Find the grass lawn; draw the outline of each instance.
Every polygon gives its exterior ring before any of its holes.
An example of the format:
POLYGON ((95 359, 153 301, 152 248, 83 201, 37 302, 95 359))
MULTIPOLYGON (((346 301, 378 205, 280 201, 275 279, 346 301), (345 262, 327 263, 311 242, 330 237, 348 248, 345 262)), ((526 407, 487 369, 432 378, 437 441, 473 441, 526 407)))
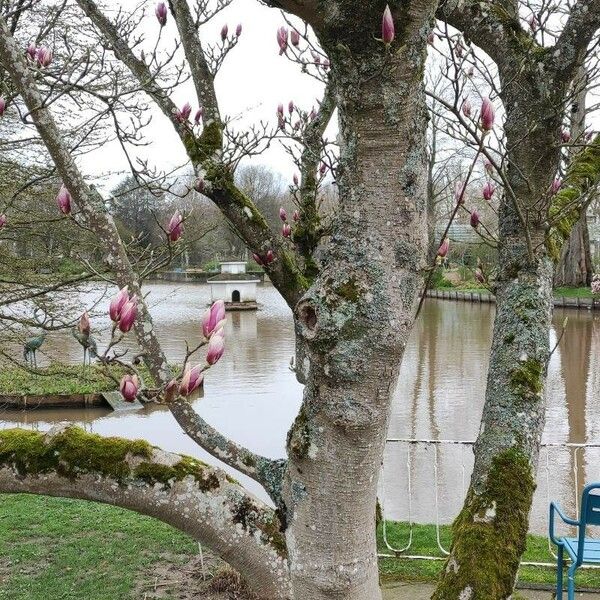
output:
MULTIPOLYGON (((575 297, 586 298, 592 298, 593 295, 589 287, 560 287, 553 290, 554 297, 558 298, 562 297, 577 298, 575 297)), ((489 293, 487 288, 480 286, 475 283, 468 282, 465 285, 459 284, 452 286, 445 286, 434 288, 439 290, 446 291, 472 292, 489 293)))
MULTIPOLYGON (((15 367, 0 366, 0 394, 15 394, 36 395, 49 394, 90 393, 114 390, 119 387, 106 373, 105 368, 97 365, 93 365, 84 369, 82 365, 74 365, 54 364, 48 367, 38 369, 39 373, 34 373, 15 367)), ((137 367, 142 376, 145 384, 151 386, 154 382, 144 367, 137 367)), ((111 369, 112 375, 120 381, 125 369, 114 365, 111 369)))
MULTIPOLYGON (((110 506, 80 501, 25 495, 0 495, 0 599, 23 600, 71 599, 102 600, 117 600, 133 598, 220 598, 209 593, 205 596, 202 587, 191 591, 192 581, 200 580, 198 568, 192 574, 188 565, 198 561, 198 545, 187 536, 157 520, 110 506)), ((443 565, 442 561, 410 560, 384 557, 379 563, 383 581, 434 581, 443 565)), ((435 540, 435 526, 421 525, 414 528, 411 554, 439 555, 435 540)), ((552 563, 545 538, 530 535, 525 560, 552 563)), ((554 585, 553 569, 522 567, 519 581, 554 585)), ((393 546, 402 546, 408 538, 408 526, 404 523, 389 523, 388 539, 393 546)), ((577 581, 580 586, 600 588, 600 571, 579 571, 577 581)), ((450 527, 442 527, 441 538, 445 547, 450 547, 450 527)), ((219 570, 223 566, 206 553, 209 571, 219 570)), ((389 552, 382 543, 381 530, 378 537, 380 552, 389 552)))

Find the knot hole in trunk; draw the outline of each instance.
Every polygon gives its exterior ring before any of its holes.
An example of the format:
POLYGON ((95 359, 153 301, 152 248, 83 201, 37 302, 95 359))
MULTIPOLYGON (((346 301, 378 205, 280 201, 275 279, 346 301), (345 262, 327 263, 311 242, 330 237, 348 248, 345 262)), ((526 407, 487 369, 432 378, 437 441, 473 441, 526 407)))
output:
POLYGON ((298 306, 297 311, 298 320, 302 328, 302 335, 307 339, 312 339, 316 336, 318 319, 317 318, 317 314, 315 308, 311 305, 309 301, 301 301, 298 306))

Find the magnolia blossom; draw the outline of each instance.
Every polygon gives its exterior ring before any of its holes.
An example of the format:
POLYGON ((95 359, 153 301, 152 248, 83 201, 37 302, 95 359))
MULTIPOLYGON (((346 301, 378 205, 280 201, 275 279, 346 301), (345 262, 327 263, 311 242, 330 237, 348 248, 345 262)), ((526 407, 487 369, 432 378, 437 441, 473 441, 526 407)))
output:
POLYGON ((297 174, 295 173, 294 172, 293 179, 293 184, 297 187, 299 184, 299 178, 297 174))
POLYGON ((455 184, 455 191, 454 196, 457 204, 464 204, 464 198, 466 190, 466 182, 461 182, 463 181, 459 180, 455 184))
POLYGON ((210 308, 206 310, 202 318, 202 331, 205 338, 209 339, 214 332, 222 328, 226 320, 225 317, 225 305, 223 300, 215 301, 210 308))
POLYGON ((159 2, 156 6, 155 10, 155 14, 158 21, 161 27, 165 26, 167 21, 168 12, 166 4, 163 2, 159 2))
POLYGON ((236 27, 235 33, 236 37, 240 37, 240 36, 242 32, 242 25, 240 22, 236 27))
POLYGON ((571 134, 569 130, 563 130, 561 133, 561 139, 563 143, 567 143, 570 142, 571 138, 571 134))
POLYGON ((138 394, 139 386, 139 381, 136 375, 125 374, 121 380, 119 388, 122 395, 125 401, 129 402, 133 402, 138 394))
POLYGON ((449 249, 449 239, 447 236, 442 242, 439 247, 436 255, 442 258, 446 257, 449 249))
POLYGON ((539 23, 537 17, 533 14, 529 17, 528 23, 530 28, 532 32, 534 32, 538 29, 539 25, 539 23))
POLYGON ((434 46, 435 40, 435 35, 432 30, 428 35, 427 38, 427 43, 432 46, 434 46))
POLYGON ((282 55, 287 50, 288 44, 288 29, 284 26, 282 26, 277 29, 276 37, 279 48, 280 49, 279 54, 282 55))
POLYGON ((470 223, 473 228, 477 228, 480 223, 481 222, 479 213, 478 213, 477 209, 473 209, 471 213, 470 219, 470 223))
POLYGON ((91 325, 88 313, 85 311, 80 318, 78 325, 78 331, 82 334, 88 336, 91 330, 91 325))
POLYGON ((289 238, 291 235, 291 227, 288 223, 284 223, 282 229, 282 234, 284 237, 289 238))
POLYGON ((299 32, 295 29, 290 30, 290 40, 293 46, 298 47, 300 40, 300 36, 299 32))
POLYGON ((294 109, 294 104, 293 100, 290 100, 288 104, 288 111, 290 115, 293 113, 294 109))
POLYGON ((382 35, 382 41, 387 45, 391 44, 394 39, 395 35, 395 30, 393 18, 390 10, 389 5, 386 5, 382 18, 382 23, 381 27, 382 35))
POLYGON ((192 108, 189 102, 186 102, 183 107, 175 111, 175 116, 178 121, 182 123, 188 120, 192 112, 192 108))
POLYGON ((268 264, 274 261, 274 257, 275 259, 273 251, 270 249, 269 249, 266 254, 265 257, 265 262, 268 264))
POLYGON ((213 365, 217 363, 223 355, 224 351, 224 339, 222 335, 216 334, 210 338, 207 351, 206 361, 209 365, 213 365))
POLYGON ((35 61, 36 59, 37 53, 37 49, 36 45, 33 42, 28 45, 26 52, 30 60, 35 61))
POLYGON ((194 117, 194 121, 197 125, 198 124, 201 122, 203 115, 203 109, 201 106, 196 112, 194 117))
POLYGON ((298 210, 294 210, 292 217, 292 218, 294 222, 298 222, 300 219, 300 214, 298 210))
POLYGON ((50 65, 53 59, 53 54, 52 50, 46 47, 39 47, 36 52, 36 58, 38 66, 42 67, 46 67, 50 65))
POLYGON ((66 215, 71 213, 71 196, 69 192, 66 187, 62 185, 56 198, 56 202, 59 209, 62 213, 66 215))
POLYGON ((202 384, 203 378, 202 368, 200 364, 193 367, 187 365, 179 387, 180 394, 187 396, 193 393, 202 384))
POLYGON ((4 97, 0 97, 0 117, 3 116, 4 113, 6 108, 6 101, 4 97))
POLYGON ((481 126, 484 131, 488 131, 492 129, 494 124, 495 115, 495 111, 493 105, 489 99, 490 98, 484 98, 482 103, 480 116, 481 122, 481 126))
POLYGON ((178 209, 172 216, 168 224, 167 229, 169 240, 172 242, 176 242, 180 238, 183 233, 183 218, 178 209))
POLYGON ((287 219, 287 214, 286 210, 282 207, 280 207, 279 212, 279 216, 282 222, 285 222, 287 219))
POLYGON ((129 294, 128 287, 126 286, 119 290, 119 291, 115 297, 111 301, 109 308, 109 313, 110 317, 113 322, 118 322, 120 318, 122 309, 129 299, 129 294))
POLYGON ((227 39, 228 33, 228 25, 226 24, 224 24, 221 29, 220 35, 222 40, 224 41, 227 39))
POLYGON ((7 216, 4 214, 0 214, 0 229, 1 229, 6 225, 7 221, 7 216))
POLYGON ((551 185, 551 192, 552 194, 556 194, 560 189, 562 185, 562 180, 560 177, 556 177, 553 181, 551 185))
POLYGON ((483 188, 483 196, 485 200, 490 201, 495 191, 495 187, 493 183, 491 181, 487 181, 483 188))
POLYGON ((261 258, 258 254, 254 253, 252 253, 252 256, 256 263, 261 266, 264 266, 263 260, 261 258))
POLYGON ((319 171, 320 175, 324 175, 326 173, 327 169, 327 165, 323 162, 322 161, 319 167, 319 171))
POLYGON ((120 316, 118 326, 121 332, 126 333, 131 329, 136 319, 138 310, 137 305, 137 300, 135 296, 133 296, 124 304, 120 312, 120 316))
POLYGON ((472 113, 472 106, 469 100, 465 99, 462 104, 461 108, 462 114, 468 118, 470 118, 472 113))

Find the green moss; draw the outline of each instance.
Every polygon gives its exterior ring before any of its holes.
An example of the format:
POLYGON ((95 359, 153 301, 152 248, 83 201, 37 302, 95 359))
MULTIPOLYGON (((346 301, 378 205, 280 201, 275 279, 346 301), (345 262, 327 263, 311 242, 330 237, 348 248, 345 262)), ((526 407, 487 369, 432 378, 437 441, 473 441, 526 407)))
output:
POLYGON ((361 294, 360 287, 358 283, 354 278, 350 278, 349 280, 339 285, 336 290, 337 294, 346 300, 352 302, 358 302, 360 298, 361 294))
POLYGON ((516 393, 524 397, 537 396, 542 392, 543 386, 543 367, 540 361, 533 359, 528 359, 522 362, 511 372, 510 379, 511 385, 516 393))
POLYGON ((220 486, 219 480, 215 473, 203 462, 193 458, 185 456, 173 466, 164 465, 150 462, 143 462, 134 469, 134 475, 152 485, 160 482, 166 489, 170 488, 173 482, 182 480, 191 475, 196 481, 200 489, 205 492, 216 489, 220 486))
POLYGON ((184 145, 190 159, 194 165, 202 165, 213 158, 215 154, 221 150, 223 141, 222 124, 217 121, 213 121, 203 128, 203 132, 197 139, 190 130, 184 137, 184 145))
POLYGON ((288 434, 287 445, 289 454, 299 459, 306 457, 310 446, 310 440, 311 432, 308 415, 308 409, 305 401, 301 407, 299 412, 288 434))
POLYGON ((463 509, 452 526, 454 539, 451 549, 451 556, 447 562, 440 581, 432 600, 442 600, 460 597, 461 592, 469 587, 473 590, 469 600, 503 600, 510 597, 516 577, 520 560, 526 546, 529 510, 535 486, 530 464, 524 454, 515 448, 510 448, 494 457, 484 489, 478 494, 470 489, 463 509))

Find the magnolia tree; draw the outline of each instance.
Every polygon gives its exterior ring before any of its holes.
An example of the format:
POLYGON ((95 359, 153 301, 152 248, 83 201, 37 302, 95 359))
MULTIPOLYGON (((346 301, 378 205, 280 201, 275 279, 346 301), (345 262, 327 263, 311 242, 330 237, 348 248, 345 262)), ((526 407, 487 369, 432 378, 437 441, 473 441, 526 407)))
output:
MULTIPOLYGON (((95 234, 121 291, 113 304, 114 340, 131 326, 152 376, 163 384, 163 397, 183 430, 204 449, 262 485, 276 508, 270 509, 221 472, 187 457, 171 455, 142 442, 100 438, 70 427, 44 434, 14 430, 0 434, 0 490, 80 497, 124 506, 170 522, 212 548, 247 578, 256 592, 267 598, 346 598, 370 600, 380 597, 375 538, 376 485, 386 434, 390 401, 421 290, 427 245, 426 109, 422 84, 427 41, 437 2, 409 2, 387 8, 384 3, 277 2, 287 12, 273 38, 274 49, 326 84, 319 108, 304 110, 292 104, 276 108, 276 126, 261 125, 239 133, 221 112, 214 84, 220 66, 241 35, 242 27, 223 27, 214 42, 203 27, 223 6, 177 0, 156 5, 150 14, 120 12, 113 20, 92 0, 76 0, 81 22, 94 27, 99 43, 135 80, 134 89, 160 109, 178 136, 196 173, 195 189, 211 198, 249 248, 293 312, 297 343, 296 376, 305 386, 301 409, 288 435, 286 459, 272 460, 258 455, 219 434, 192 410, 186 396, 200 384, 204 369, 223 353, 222 305, 214 305, 203 321, 207 360, 174 378, 156 337, 136 271, 98 192, 86 183, 57 126, 50 97, 39 92, 40 70, 53 68, 51 58, 40 61, 38 49, 25 50, 31 40, 15 39, 5 20, 0 20, 0 60, 12 83, 6 113, 19 107, 32 120, 65 186, 57 198, 61 212, 73 215, 95 234), (242 157, 254 154, 276 137, 295 145, 300 174, 292 189, 296 206, 294 214, 281 213, 282 230, 272 229, 251 198, 236 185, 233 172, 242 157), (329 173, 335 178, 339 194, 331 217, 325 221, 318 190, 329 173), (143 19, 157 19, 160 33, 151 53, 142 52, 136 25, 143 19), (194 100, 179 107, 170 98, 175 85, 169 77, 191 77, 196 93, 194 100), (339 160, 322 136, 336 106, 339 125, 339 160), (162 52, 163 30, 176 31, 177 48, 162 52)), ((124 398, 133 399, 141 382, 132 371, 120 383, 124 398)), ((172 241, 181 235, 181 215, 175 215, 164 231, 172 241)), ((152 175, 144 164, 137 171, 139 177, 152 175)), ((95 100, 111 104, 111 96, 95 100)), ((104 360, 116 359, 109 350, 104 360)))

